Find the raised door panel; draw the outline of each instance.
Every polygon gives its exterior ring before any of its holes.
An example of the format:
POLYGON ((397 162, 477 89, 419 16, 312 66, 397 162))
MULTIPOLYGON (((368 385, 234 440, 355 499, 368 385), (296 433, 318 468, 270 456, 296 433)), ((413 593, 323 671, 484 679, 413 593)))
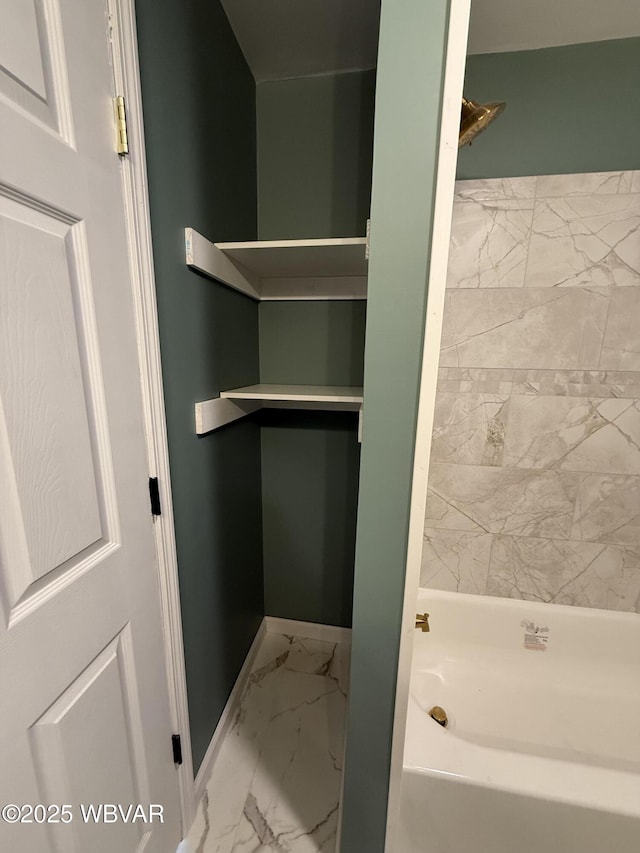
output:
POLYGON ((58 0, 3 0, 0 34, 0 96, 14 105, 19 111, 63 136, 67 142, 72 143, 67 76, 58 0))
POLYGON ((0 63, 5 73, 11 75, 15 81, 44 100, 47 95, 35 4, 29 0, 9 0, 5 5, 3 17, 3 25, 0 31, 0 63))
MULTIPOLYGON (((135 804, 149 802, 149 788, 145 769, 141 730, 142 723, 135 687, 136 681, 130 632, 126 627, 91 663, 44 714, 31 727, 29 733, 32 754, 42 802, 73 805, 73 820, 69 823, 50 824, 47 829, 53 849, 79 853, 86 851, 93 853, 131 853, 145 849, 150 827, 135 812, 135 804), (101 809, 105 804, 123 807, 114 815, 101 809)), ((150 813, 147 805, 144 817, 150 813)))
POLYGON ((0 198, 0 457, 6 480, 0 495, 0 561, 5 567, 3 582, 9 623, 30 610, 29 599, 38 594, 38 604, 46 600, 46 588, 56 582, 56 590, 96 561, 96 556, 115 547, 107 528, 114 527, 115 505, 109 461, 99 456, 97 431, 108 432, 100 404, 101 377, 98 364, 88 356, 97 350, 83 223, 71 223, 12 199, 0 198))

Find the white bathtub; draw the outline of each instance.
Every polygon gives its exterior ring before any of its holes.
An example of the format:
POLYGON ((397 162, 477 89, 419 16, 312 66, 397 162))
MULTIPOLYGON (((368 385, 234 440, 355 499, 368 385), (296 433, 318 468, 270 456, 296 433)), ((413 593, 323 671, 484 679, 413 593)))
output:
POLYGON ((431 632, 416 631, 402 784, 399 853, 640 853, 640 615, 421 590, 416 611, 430 613, 431 632), (445 730, 426 713, 434 704, 444 707, 450 722, 445 730))

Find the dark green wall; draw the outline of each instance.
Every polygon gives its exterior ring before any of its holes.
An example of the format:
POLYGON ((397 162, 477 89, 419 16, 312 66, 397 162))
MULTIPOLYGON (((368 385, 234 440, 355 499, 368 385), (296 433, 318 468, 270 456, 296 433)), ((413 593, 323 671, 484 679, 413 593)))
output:
POLYGON ((444 50, 448 16, 448 0, 382 0, 376 105, 367 335, 365 352, 364 421, 357 532, 350 690, 344 787, 341 853, 380 853, 384 850, 392 736, 405 575, 418 399, 421 370, 439 133, 444 50))
POLYGON ((248 419, 200 438, 194 434, 194 402, 216 396, 221 389, 255 383, 259 378, 257 303, 188 270, 184 261, 184 226, 192 226, 213 241, 248 240, 256 238, 256 144, 254 83, 218 0, 136 0, 159 320, 177 544, 192 745, 196 771, 263 614, 260 430, 248 419))
MULTIPOLYGON (((360 446, 357 442, 357 417, 352 414, 333 414, 280 412, 262 420, 262 457, 264 538, 265 604, 268 615, 350 626, 360 446)), ((259 235, 261 239, 363 236, 369 214, 372 159, 375 71, 262 83, 257 86, 259 235)), ((362 385, 366 301, 324 302, 269 302, 260 304, 260 381, 270 383, 362 385)))
POLYGON ((351 622, 358 482, 360 450, 357 440, 357 413, 296 412, 273 410, 263 413, 262 443, 265 589, 265 608, 268 615, 349 627, 351 622))
POLYGON ((289 302, 265 302, 260 305, 260 359, 261 381, 267 383, 350 385, 363 385, 366 301, 293 301, 289 302))
POLYGON ((458 175, 460 179, 637 169, 640 162, 640 109, 638 105, 640 86, 640 38, 634 38, 528 51, 469 56, 466 63, 465 94, 477 101, 505 100, 508 108, 473 144, 459 152, 458 175))
MULTIPOLYGON (((265 606, 268 615, 346 626, 351 626, 354 558, 360 447, 357 440, 357 414, 277 411, 263 417, 262 440, 265 606)), ((326 301, 322 302, 265 302, 260 305, 260 351, 261 381, 268 383, 362 385, 366 303, 361 301, 326 301)))
POLYGON ((371 182, 375 70, 268 82, 257 85, 258 149, 258 202, 260 239, 363 236, 369 214, 371 182))

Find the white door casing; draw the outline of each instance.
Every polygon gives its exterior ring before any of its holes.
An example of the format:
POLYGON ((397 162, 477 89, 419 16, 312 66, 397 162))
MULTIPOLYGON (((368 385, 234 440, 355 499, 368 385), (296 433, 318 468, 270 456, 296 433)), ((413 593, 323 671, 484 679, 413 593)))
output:
POLYGON ((74 821, 68 824, 0 823, 0 849, 62 853, 165 853, 174 849, 180 837, 178 789, 170 742, 171 731, 156 560, 147 488, 147 470, 131 280, 129 274, 119 161, 116 154, 106 7, 104 0, 0 0, 0 755, 0 804, 71 804, 74 821), (83 823, 79 803, 162 804, 164 823, 83 823))
POLYGON ((191 745, 177 560, 159 333, 152 245, 140 74, 134 0, 108 0, 115 91, 126 96, 129 154, 120 161, 134 298, 147 448, 147 459, 150 476, 156 476, 162 512, 153 522, 161 593, 171 716, 174 731, 182 734, 182 764, 177 768, 181 800, 182 830, 187 830, 193 822, 196 803, 191 745))

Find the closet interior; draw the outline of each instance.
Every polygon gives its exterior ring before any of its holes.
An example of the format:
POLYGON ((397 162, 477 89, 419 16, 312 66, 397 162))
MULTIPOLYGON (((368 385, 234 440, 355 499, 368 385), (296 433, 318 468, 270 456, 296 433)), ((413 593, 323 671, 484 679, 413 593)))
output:
POLYGON ((153 236, 194 772, 202 768, 216 727, 264 616, 348 628, 351 624, 360 448, 367 427, 362 394, 367 287, 368 222, 370 206, 379 0, 304 4, 226 1, 182 7, 171 3, 159 13, 151 3, 140 3, 137 10, 153 236), (175 132, 166 134, 167 103, 175 104, 175 132), (161 47, 171 40, 171 64, 161 47))

